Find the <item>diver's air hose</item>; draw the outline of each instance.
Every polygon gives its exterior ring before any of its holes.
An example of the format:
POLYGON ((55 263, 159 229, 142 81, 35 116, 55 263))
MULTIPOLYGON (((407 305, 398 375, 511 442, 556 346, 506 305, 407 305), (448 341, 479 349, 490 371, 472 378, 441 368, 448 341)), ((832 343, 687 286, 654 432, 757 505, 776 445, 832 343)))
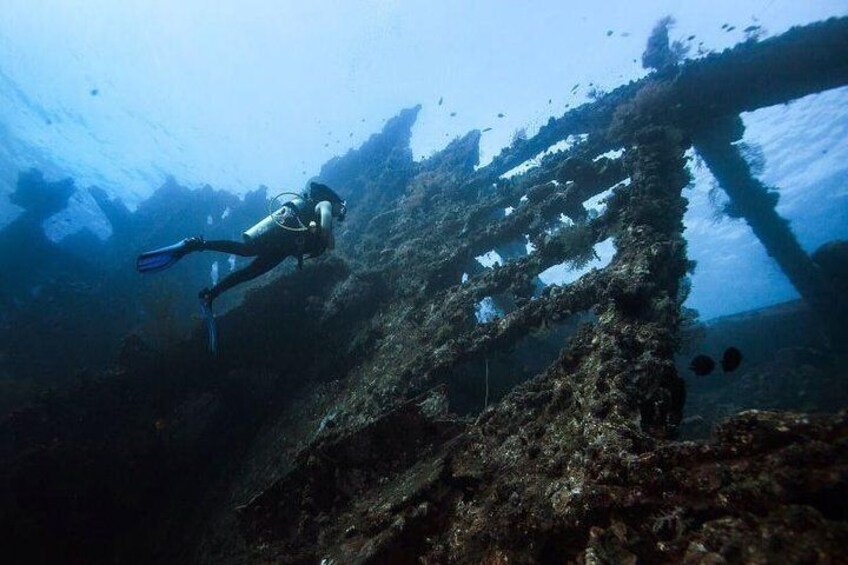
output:
MULTIPOLYGON (((285 221, 288 216, 284 217, 281 220, 276 213, 278 208, 275 207, 275 202, 276 204, 283 195, 290 195, 300 199, 301 195, 293 192, 281 192, 271 199, 269 200, 268 205, 269 215, 279 227, 289 231, 298 232, 307 231, 309 228, 303 224, 299 217, 295 214, 295 218, 301 226, 297 227, 286 226, 285 221)), ((279 208, 283 208, 282 204, 279 208)))

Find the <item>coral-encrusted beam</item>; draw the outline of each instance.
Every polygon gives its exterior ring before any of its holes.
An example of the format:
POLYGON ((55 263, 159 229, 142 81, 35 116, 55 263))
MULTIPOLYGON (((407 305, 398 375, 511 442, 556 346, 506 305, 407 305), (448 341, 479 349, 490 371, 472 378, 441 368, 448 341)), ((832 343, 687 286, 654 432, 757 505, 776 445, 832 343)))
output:
POLYGON ((478 170, 471 180, 473 184, 492 182, 500 175, 536 155, 572 134, 603 131, 608 127, 618 106, 630 100, 645 86, 652 82, 671 82, 679 112, 685 123, 678 124, 686 129, 725 115, 733 115, 763 107, 787 102, 806 95, 837 87, 848 85, 848 18, 833 18, 826 21, 794 28, 783 34, 760 42, 750 41, 725 51, 660 72, 616 89, 592 103, 577 108, 556 119, 552 118, 534 137, 518 141, 506 148, 487 166, 478 170))

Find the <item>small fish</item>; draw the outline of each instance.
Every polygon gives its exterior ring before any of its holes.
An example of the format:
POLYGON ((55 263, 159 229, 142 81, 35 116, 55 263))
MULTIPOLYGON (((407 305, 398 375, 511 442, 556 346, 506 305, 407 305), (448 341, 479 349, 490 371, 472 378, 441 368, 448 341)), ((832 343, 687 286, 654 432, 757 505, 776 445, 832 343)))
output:
POLYGON ((486 128, 481 131, 484 133, 492 130, 491 126, 486 128))
POLYGON ((690 35, 687 39, 687 41, 691 41, 695 39, 696 37, 696 35, 690 35))
POLYGON ((715 369, 715 363, 713 359, 706 355, 701 354, 694 357, 688 367, 698 376, 705 376, 710 374, 715 369))
POLYGON ((502 118, 506 116, 502 113, 498 113, 497 116, 498 118, 502 118))
POLYGON ((621 38, 622 37, 630 37, 630 32, 624 32, 620 33, 621 38))
POLYGON ((452 112, 448 115, 450 115, 450 117, 455 117, 457 114, 457 112, 452 112))
POLYGON ((741 351, 735 347, 731 346, 725 350, 720 363, 724 372, 726 373, 731 372, 738 368, 741 363, 743 357, 741 351))
POLYGON ((736 27, 735 26, 731 26, 726 29, 726 32, 730 32, 736 29, 736 27))
POLYGON ((440 97, 438 101, 438 106, 441 106, 443 103, 443 97, 440 97))
POLYGON ((762 26, 756 25, 752 25, 747 27, 743 30, 744 32, 745 33, 752 33, 760 30, 762 26))
POLYGON ((612 30, 608 30, 606 33, 607 38, 608 37, 612 36, 614 32, 612 30))
POLYGON ((579 88, 580 84, 581 83, 577 83, 572 87, 571 91, 572 93, 576 91, 579 88))
POLYGON ((728 23, 724 23, 721 27, 721 29, 726 29, 730 26, 729 25, 728 23))
POLYGON ((99 89, 95 89, 97 88, 90 90, 90 95, 93 96, 97 96, 99 93, 99 89))

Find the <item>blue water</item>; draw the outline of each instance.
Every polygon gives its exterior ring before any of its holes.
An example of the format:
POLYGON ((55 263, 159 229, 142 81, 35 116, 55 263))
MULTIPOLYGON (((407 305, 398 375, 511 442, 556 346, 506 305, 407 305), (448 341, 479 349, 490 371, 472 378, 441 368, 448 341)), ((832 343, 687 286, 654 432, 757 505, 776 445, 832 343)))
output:
MULTIPOLYGON (((458 7, 429 2, 314 3, 308 6, 259 0, 206 7, 205 3, 60 3, 40 7, 21 0, 7 0, 0 20, 0 229, 22 212, 7 201, 20 171, 35 165, 51 180, 72 176, 80 188, 96 185, 134 207, 172 175, 183 185, 199 187, 207 183, 240 195, 261 185, 297 190, 328 159, 360 144, 401 107, 424 104, 411 138, 414 156, 423 159, 469 129, 493 128, 481 137, 482 166, 521 130, 529 136, 549 118, 587 101, 591 87, 604 91, 646 74, 637 62, 654 21, 668 12, 677 16, 671 39, 695 37, 689 55, 722 49, 747 38, 742 30, 749 24, 760 25, 768 37, 795 25, 846 13, 845 2, 798 3, 770 0, 749 3, 715 2, 706 7, 679 2, 613 3, 600 15, 592 2, 538 4, 533 8, 509 4, 466 3, 458 7), (720 26, 729 22, 737 28, 729 32, 720 26)), ((808 252, 826 240, 848 237, 845 178, 848 173, 848 90, 840 89, 745 115, 746 141, 760 146, 766 159, 762 180, 780 190, 779 212, 785 216, 808 252)), ((710 174, 695 167, 686 222, 690 256, 698 262, 689 303, 706 319, 791 299, 796 294, 741 220, 716 219, 716 207, 709 202, 710 174)), ((44 223, 45 232, 55 241, 86 228, 101 239, 110 236, 111 225, 84 189, 72 196, 68 208, 44 223)), ((573 280, 575 273, 550 273, 549 282, 573 280)))

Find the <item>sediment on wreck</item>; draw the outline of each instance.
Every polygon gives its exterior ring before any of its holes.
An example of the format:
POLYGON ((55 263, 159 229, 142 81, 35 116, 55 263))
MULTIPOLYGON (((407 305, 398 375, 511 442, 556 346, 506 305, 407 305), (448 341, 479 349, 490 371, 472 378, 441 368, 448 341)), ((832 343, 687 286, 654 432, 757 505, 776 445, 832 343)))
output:
POLYGON ((448 527, 433 545, 426 562, 492 560, 499 562, 535 562, 551 553, 574 558, 587 533, 567 504, 568 492, 581 493, 601 477, 611 479, 626 461, 652 449, 656 438, 673 434, 683 403, 683 385, 673 365, 673 336, 679 322, 678 287, 687 267, 681 226, 685 203, 680 193, 689 180, 684 168, 684 139, 679 131, 665 127, 651 127, 637 133, 633 145, 626 149, 625 159, 632 181, 628 188, 617 189, 607 212, 617 216, 616 256, 594 281, 598 288, 596 299, 597 323, 579 332, 557 362, 543 375, 514 392, 491 411, 486 412, 468 429, 463 446, 455 452, 452 469, 455 481, 475 485, 455 508, 448 527), (560 547, 573 542, 574 548, 560 547))

